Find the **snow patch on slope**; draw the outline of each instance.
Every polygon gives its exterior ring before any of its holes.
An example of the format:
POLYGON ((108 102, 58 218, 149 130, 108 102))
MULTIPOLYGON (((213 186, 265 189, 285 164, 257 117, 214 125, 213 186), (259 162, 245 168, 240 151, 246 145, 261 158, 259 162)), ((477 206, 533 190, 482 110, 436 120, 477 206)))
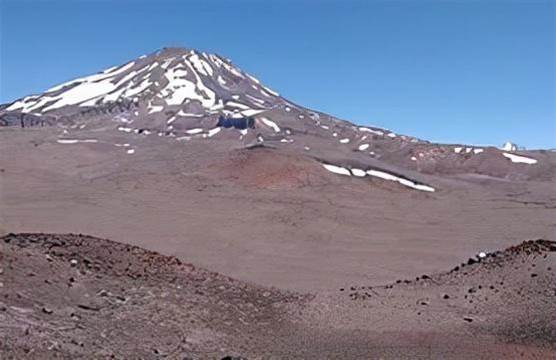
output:
POLYGON ((271 127, 276 133, 280 132, 280 128, 279 127, 276 123, 265 117, 260 117, 261 121, 267 126, 271 127))
POLYGON ((341 167, 329 164, 322 164, 325 169, 329 171, 337 174, 351 176, 351 172, 348 169, 341 167))
POLYGON ((394 181, 399 183, 405 186, 418 190, 430 192, 434 192, 436 190, 431 187, 426 185, 418 184, 410 180, 403 178, 397 176, 383 171, 375 170, 368 170, 366 173, 371 176, 380 178, 385 180, 394 181))
POLYGON ((503 153, 502 155, 507 158, 511 160, 511 162, 516 163, 533 164, 537 163, 537 160, 532 158, 529 158, 527 157, 514 154, 507 153, 503 153))
POLYGON ((377 177, 385 180, 397 182, 407 187, 417 190, 429 192, 433 192, 436 190, 432 187, 427 185, 417 183, 411 180, 404 178, 398 176, 384 171, 376 170, 371 169, 366 171, 361 169, 353 168, 350 170, 346 168, 330 164, 322 163, 323 167, 327 170, 334 173, 341 175, 351 176, 352 174, 357 177, 363 177, 367 176, 377 177))

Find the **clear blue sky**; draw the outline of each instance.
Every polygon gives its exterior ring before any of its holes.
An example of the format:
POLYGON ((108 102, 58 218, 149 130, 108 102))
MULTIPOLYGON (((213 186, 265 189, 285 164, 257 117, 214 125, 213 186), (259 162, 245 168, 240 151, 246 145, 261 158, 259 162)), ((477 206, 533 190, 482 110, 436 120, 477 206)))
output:
POLYGON ((40 92, 55 84, 127 61, 165 46, 184 46, 222 54, 292 101, 358 123, 375 125, 434 141, 499 145, 507 139, 530 148, 556 147, 555 71, 555 1, 549 1, 241 1, 50 1, 0 0, 0 103, 8 102, 28 94, 40 92))

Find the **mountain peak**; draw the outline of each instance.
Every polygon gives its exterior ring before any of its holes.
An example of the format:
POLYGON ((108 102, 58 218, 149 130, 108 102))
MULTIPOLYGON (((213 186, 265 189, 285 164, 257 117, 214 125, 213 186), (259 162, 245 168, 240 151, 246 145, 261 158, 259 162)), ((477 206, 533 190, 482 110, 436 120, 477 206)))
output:
POLYGON ((148 114, 169 110, 183 110, 183 113, 198 116, 219 113, 226 115, 250 116, 283 102, 277 93, 261 84, 259 80, 233 65, 230 61, 215 54, 210 54, 192 49, 173 47, 165 47, 151 54, 142 56, 125 64, 107 69, 96 74, 80 78, 52 87, 42 94, 29 96, 8 105, 4 110, 37 115, 60 115, 77 114, 92 108, 100 109, 120 104, 146 105, 148 114))
POLYGON ((168 47, 163 47, 153 53, 149 55, 143 55, 143 57, 150 57, 158 59, 163 59, 172 57, 176 57, 189 55, 193 55, 197 54, 198 55, 205 54, 207 53, 193 48, 179 47, 170 46, 168 47))

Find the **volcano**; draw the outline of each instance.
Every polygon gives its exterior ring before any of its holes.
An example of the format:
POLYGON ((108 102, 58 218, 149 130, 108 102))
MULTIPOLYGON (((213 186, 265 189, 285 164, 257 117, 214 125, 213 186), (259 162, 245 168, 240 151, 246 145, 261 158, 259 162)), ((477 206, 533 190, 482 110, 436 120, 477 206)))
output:
POLYGON ((432 144, 414 137, 371 126, 360 126, 295 104, 263 84, 259 80, 233 65, 231 61, 219 55, 179 48, 166 48, 94 74, 59 84, 38 95, 32 95, 0 107, 0 124, 4 126, 35 127, 55 126, 64 130, 58 143, 69 144, 87 140, 79 138, 80 130, 98 128, 144 136, 148 135, 161 136, 180 141, 214 138, 234 139, 239 147, 260 145, 294 151, 305 157, 316 159, 328 170, 341 175, 379 178, 418 190, 434 191, 434 186, 421 184, 424 180, 418 173, 433 174, 473 173, 499 177, 528 179, 550 175, 553 164, 543 152, 517 152, 515 147, 500 149, 490 147, 453 144, 432 144))

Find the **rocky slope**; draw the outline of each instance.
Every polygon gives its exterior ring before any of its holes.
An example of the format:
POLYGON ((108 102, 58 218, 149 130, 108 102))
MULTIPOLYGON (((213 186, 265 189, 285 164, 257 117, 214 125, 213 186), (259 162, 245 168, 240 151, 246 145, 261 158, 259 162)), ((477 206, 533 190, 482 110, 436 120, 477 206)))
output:
POLYGON ((556 302, 556 243, 542 240, 530 241, 508 249, 475 256, 450 271, 396 282, 383 286, 349 283, 340 288, 317 294, 288 292, 241 282, 150 251, 84 235, 10 234, 0 238, 0 350, 4 359, 75 358, 222 358, 229 356, 252 358, 436 358, 455 359, 504 357, 516 358, 550 358, 556 355, 556 302))

